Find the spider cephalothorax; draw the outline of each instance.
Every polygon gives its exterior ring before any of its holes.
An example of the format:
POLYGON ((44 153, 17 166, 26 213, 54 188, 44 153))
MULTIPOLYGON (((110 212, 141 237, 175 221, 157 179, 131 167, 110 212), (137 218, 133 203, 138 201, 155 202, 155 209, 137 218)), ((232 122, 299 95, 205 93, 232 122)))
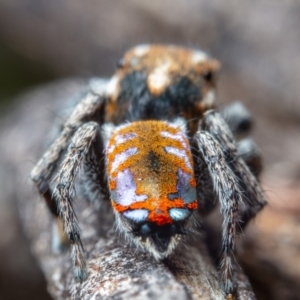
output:
MULTIPOLYGON (((221 281, 224 291, 229 294, 234 290, 231 264, 237 231, 259 212, 266 202, 256 177, 261 169, 261 161, 254 144, 249 138, 243 139, 251 125, 250 116, 241 104, 235 103, 219 113, 212 110, 215 106, 215 74, 220 64, 203 52, 174 46, 152 45, 142 45, 129 50, 119 64, 118 70, 110 80, 94 79, 90 81, 87 92, 68 118, 59 136, 48 149, 32 171, 31 176, 59 224, 63 225, 64 232, 70 242, 76 276, 81 280, 86 279, 87 273, 79 227, 72 203, 75 192, 75 180, 81 166, 85 185, 86 197, 95 202, 106 198, 110 199, 120 228, 137 244, 143 247, 159 260, 171 254, 190 224, 191 216, 195 210, 206 213, 216 206, 216 198, 219 202, 224 220, 222 226, 222 256, 220 264, 221 281), (56 171, 54 188, 50 185, 56 171), (64 153, 66 153, 60 166, 57 166, 64 153)), ((65 234, 59 233, 63 240, 65 234)))
POLYGON ((108 84, 107 92, 110 99, 106 107, 106 121, 119 124, 125 121, 160 119, 167 120, 181 116, 190 121, 188 127, 191 135, 196 132, 199 119, 205 111, 214 107, 215 103, 215 75, 219 67, 218 61, 209 57, 206 53, 198 50, 192 50, 173 46, 153 45, 141 45, 128 51, 119 64, 119 68, 108 84))

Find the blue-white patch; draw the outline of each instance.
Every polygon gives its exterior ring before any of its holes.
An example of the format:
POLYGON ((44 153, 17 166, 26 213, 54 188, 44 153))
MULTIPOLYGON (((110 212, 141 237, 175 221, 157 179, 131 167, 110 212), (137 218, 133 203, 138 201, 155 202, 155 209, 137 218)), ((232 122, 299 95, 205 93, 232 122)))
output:
POLYGON ((163 147, 167 153, 172 154, 184 160, 186 167, 192 170, 192 166, 191 164, 188 156, 186 150, 183 150, 170 146, 163 147))
POLYGON ((191 211, 189 209, 185 208, 173 208, 169 210, 169 214, 173 221, 182 221, 186 219, 191 215, 191 211))
POLYGON ((112 163, 111 173, 117 170, 120 165, 126 161, 129 157, 134 155, 138 152, 138 148, 134 147, 131 147, 127 149, 120 153, 116 154, 112 163))
POLYGON ((145 201, 148 197, 147 195, 140 195, 136 194, 136 185, 134 181, 133 176, 130 170, 129 169, 125 169, 124 171, 118 173, 116 177, 116 187, 115 189, 111 191, 111 196, 115 203, 125 206, 127 206, 137 202, 145 201))
POLYGON ((144 209, 136 209, 134 210, 129 210, 124 212, 123 214, 124 216, 132 221, 139 223, 139 222, 143 222, 147 220, 149 214, 148 210, 144 209))
POLYGON ((196 190, 192 185, 191 187, 190 181, 192 177, 192 176, 186 173, 180 168, 178 168, 177 177, 177 182, 176 189, 177 187, 177 192, 182 200, 183 200, 186 205, 195 201, 197 197, 196 190))

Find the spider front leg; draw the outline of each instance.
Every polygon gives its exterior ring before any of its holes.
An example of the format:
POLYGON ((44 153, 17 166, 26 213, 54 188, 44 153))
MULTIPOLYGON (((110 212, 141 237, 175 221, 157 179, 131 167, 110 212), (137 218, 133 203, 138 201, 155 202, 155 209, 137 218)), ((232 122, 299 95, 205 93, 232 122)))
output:
POLYGON ((221 277, 225 292, 230 295, 233 291, 232 272, 232 260, 234 249, 236 234, 239 229, 244 227, 252 217, 253 218, 266 203, 263 193, 255 177, 251 172, 242 158, 238 154, 237 147, 231 131, 226 123, 219 114, 213 111, 208 111, 204 116, 200 126, 200 130, 196 133, 195 138, 203 158, 206 163, 213 182, 213 184, 221 205, 221 211, 224 217, 223 226, 222 249, 221 277), (238 211, 243 208, 242 214, 238 211), (241 220, 238 218, 241 214, 241 220))
POLYGON ((214 188, 221 205, 221 212, 223 216, 222 247, 221 279, 226 293, 229 294, 233 292, 232 269, 232 260, 234 249, 237 230, 239 223, 238 207, 242 200, 242 194, 239 188, 238 182, 235 175, 227 163, 221 147, 217 141, 209 132, 203 131, 198 131, 194 138, 198 145, 199 150, 207 166, 212 179, 214 188))
POLYGON ((36 185, 40 195, 43 197, 52 214, 56 219, 54 226, 54 237, 52 241, 52 246, 53 252, 60 252, 68 243, 67 238, 62 229, 63 225, 59 215, 59 209, 55 200, 53 202, 53 194, 50 182, 53 174, 75 131, 84 123, 91 120, 95 120, 100 123, 102 122, 105 96, 106 91, 107 81, 103 79, 94 80, 96 79, 90 81, 88 88, 88 90, 82 100, 79 102, 66 122, 60 134, 44 154, 42 158, 38 162, 30 174, 31 178, 36 185))
POLYGON ((80 177, 80 184, 82 196, 87 199, 94 204, 95 208, 99 209, 101 204, 101 200, 106 200, 110 199, 110 194, 109 194, 107 178, 105 170, 106 168, 105 164, 104 149, 104 141, 100 132, 99 131, 88 153, 85 158, 83 165, 83 171, 80 177))
MULTIPOLYGON (((216 111, 208 111, 204 116, 200 126, 201 129, 210 132, 213 137, 217 140, 222 149, 227 163, 237 178, 239 187, 243 194, 243 198, 245 206, 243 209, 241 220, 241 228, 244 228, 247 224, 267 203, 263 192, 256 178, 250 170, 243 159, 243 155, 239 155, 237 150, 237 146, 232 133, 228 126, 221 116, 216 111)), ((240 143, 240 151, 242 151, 242 146, 240 143)), ((244 156, 246 159, 246 154, 244 156)))
MULTIPOLYGON (((75 180, 81 166, 85 161, 85 159, 90 162, 89 157, 92 155, 95 160, 99 161, 103 159, 103 151, 99 151, 97 145, 102 144, 99 127, 98 123, 90 122, 81 126, 76 132, 70 144, 65 158, 62 163, 59 173, 55 178, 56 185, 54 191, 53 196, 57 204, 60 216, 63 222, 64 233, 65 231, 71 244, 72 258, 75 270, 75 275, 81 282, 85 279, 87 275, 84 253, 79 226, 73 207, 73 201, 75 194, 75 180), (94 156, 98 153, 97 157, 94 156)), ((96 173, 97 175, 100 170, 97 170, 96 173)))
POLYGON ((52 199, 52 192, 50 186, 51 177, 63 153, 67 147, 70 139, 76 130, 85 122, 95 120, 101 122, 105 102, 106 80, 99 80, 97 85, 92 81, 89 86, 89 89, 84 98, 79 102, 66 122, 62 131, 58 137, 52 144, 35 166, 30 175, 31 178, 36 185, 40 194, 45 200, 50 210, 54 216, 58 216, 58 210, 56 204, 52 199))

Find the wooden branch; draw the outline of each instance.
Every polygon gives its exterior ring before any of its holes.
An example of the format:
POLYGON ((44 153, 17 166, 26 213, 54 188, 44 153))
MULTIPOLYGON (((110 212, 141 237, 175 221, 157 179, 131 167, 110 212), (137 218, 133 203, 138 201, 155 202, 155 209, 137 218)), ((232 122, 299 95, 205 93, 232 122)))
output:
MULTIPOLYGON (((108 200, 98 211, 78 195, 75 205, 82 231, 83 241, 86 252, 90 275, 87 280, 81 284, 75 281, 71 269, 71 264, 68 252, 58 255, 51 254, 51 217, 43 200, 39 198, 29 178, 29 172, 43 151, 43 146, 54 119, 59 108, 70 99, 78 96, 84 87, 84 83, 77 81, 64 81, 38 89, 22 97, 22 102, 16 110, 6 121, 0 137, 6 141, 1 152, 6 162, 11 166, 9 175, 14 183, 15 188, 13 192, 17 200, 24 229, 29 238, 32 251, 37 259, 46 277, 49 292, 54 299, 225 299, 224 295, 219 287, 217 271, 203 241, 198 237, 194 242, 194 246, 186 245, 177 250, 172 257, 163 262, 157 262, 147 254, 140 251, 129 245, 116 231, 114 224, 114 219, 108 200)), ((256 299, 247 279, 240 268, 236 268, 237 288, 237 299, 256 299)))

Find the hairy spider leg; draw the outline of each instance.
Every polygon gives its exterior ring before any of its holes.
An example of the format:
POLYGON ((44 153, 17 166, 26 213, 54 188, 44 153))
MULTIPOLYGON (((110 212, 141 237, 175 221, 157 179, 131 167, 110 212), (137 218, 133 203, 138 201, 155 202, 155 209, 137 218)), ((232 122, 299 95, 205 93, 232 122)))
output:
POLYGON ((75 194, 75 180, 80 169, 81 165, 85 163, 85 159, 96 152, 94 148, 100 138, 101 140, 100 131, 100 127, 98 123, 94 122, 89 122, 84 124, 77 130, 72 139, 65 158, 62 163, 61 168, 54 180, 56 184, 53 194, 59 209, 59 214, 63 221, 64 229, 71 243, 72 258, 74 266, 75 277, 82 281, 86 278, 87 274, 86 266, 79 225, 73 207, 73 201, 75 194))
POLYGON ((234 254, 234 248, 237 231, 247 223, 266 203, 263 193, 255 177, 246 165, 242 158, 238 156, 236 145, 229 127, 218 113, 213 111, 209 111, 204 114, 199 130, 194 137, 198 145, 201 154, 208 167, 216 193, 217 193, 221 206, 221 211, 224 218, 223 225, 221 273, 222 283, 227 294, 233 293, 232 266, 232 258, 234 254), (248 204, 247 209, 243 212, 240 220, 240 214, 239 210, 245 202, 248 204), (242 226, 239 225, 242 221, 242 226), (242 201, 243 199, 248 201, 242 201))
POLYGON ((244 228, 247 224, 267 203, 265 196, 256 178, 249 169, 242 157, 239 157, 236 143, 230 130, 223 118, 217 112, 211 111, 205 112, 205 114, 201 123, 201 129, 209 131, 219 143, 223 151, 226 160, 230 167, 237 177, 240 188, 243 194, 243 198, 245 207, 241 217, 241 228, 244 228))
MULTIPOLYGON (((69 144, 70 140, 76 131, 81 125, 90 120, 94 120, 100 123, 103 122, 104 97, 106 80, 99 80, 103 83, 96 86, 89 85, 88 90, 82 100, 77 104, 69 118, 65 124, 60 134, 38 162, 30 174, 31 178, 36 185, 40 194, 44 199, 48 207, 56 221, 54 224, 54 235, 52 241, 52 247, 54 252, 59 252, 67 246, 68 242, 68 238, 64 232, 63 227, 64 221, 60 218, 61 212, 50 185, 51 178, 64 152, 69 144)), ((103 150, 99 151, 102 158, 100 160, 104 161, 103 156, 103 150)))

